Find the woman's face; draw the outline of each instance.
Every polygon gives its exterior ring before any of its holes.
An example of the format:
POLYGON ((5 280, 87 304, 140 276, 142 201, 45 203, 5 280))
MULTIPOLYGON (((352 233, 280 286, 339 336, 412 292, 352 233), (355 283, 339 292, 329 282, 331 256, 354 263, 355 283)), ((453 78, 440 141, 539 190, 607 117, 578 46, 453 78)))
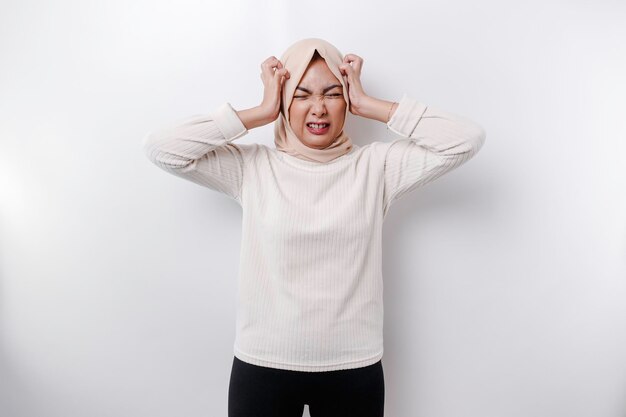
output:
POLYGON ((296 88, 289 110, 290 125, 293 131, 304 144, 310 148, 321 149, 327 148, 342 131, 343 127, 346 108, 346 102, 343 96, 343 88, 340 82, 330 70, 324 59, 318 59, 311 62, 296 88), (326 126, 310 126, 311 123, 322 123, 326 126))

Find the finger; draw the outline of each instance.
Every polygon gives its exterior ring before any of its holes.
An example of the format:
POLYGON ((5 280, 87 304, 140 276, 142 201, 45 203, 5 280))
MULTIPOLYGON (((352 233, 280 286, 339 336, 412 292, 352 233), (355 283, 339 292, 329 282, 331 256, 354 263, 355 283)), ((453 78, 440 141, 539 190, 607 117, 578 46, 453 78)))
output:
POLYGON ((344 75, 351 77, 353 73, 354 69, 353 68, 350 64, 343 64, 338 68, 340 68, 340 72, 344 75))
POLYGON ((342 73, 342 74, 349 75, 354 71, 354 67, 350 64, 349 63, 345 63, 340 66, 340 69, 342 73))
POLYGON ((261 64, 261 67, 269 70, 276 66, 278 62, 280 62, 276 57, 272 56, 268 58, 261 64))
POLYGON ((284 68, 282 68, 276 70, 274 75, 276 76, 274 77, 281 77, 285 76, 287 78, 291 77, 290 76, 288 70, 284 68))
POLYGON ((360 57, 356 55, 352 54, 348 54, 344 59, 344 62, 349 64, 353 68, 355 69, 358 74, 359 72, 360 74, 363 63, 363 59, 360 57))

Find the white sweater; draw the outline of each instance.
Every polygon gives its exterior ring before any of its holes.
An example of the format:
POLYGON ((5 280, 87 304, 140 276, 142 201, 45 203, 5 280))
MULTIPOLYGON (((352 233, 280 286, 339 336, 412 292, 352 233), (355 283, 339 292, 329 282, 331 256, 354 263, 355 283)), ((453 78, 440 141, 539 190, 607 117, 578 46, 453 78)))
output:
POLYGON ((302 160, 258 143, 241 143, 241 138, 248 132, 230 103, 225 103, 209 114, 195 115, 170 128, 152 132, 143 139, 145 154, 156 165, 168 172, 229 196, 242 205, 242 236, 238 282, 236 330, 233 355, 250 364, 296 371, 326 371, 363 367, 377 362, 383 356, 383 323, 382 224, 391 204, 402 196, 466 162, 482 147, 486 136, 485 130, 473 121, 416 101, 404 94, 387 127, 403 138, 385 142, 372 142, 362 146, 354 145, 350 152, 327 163, 302 160))

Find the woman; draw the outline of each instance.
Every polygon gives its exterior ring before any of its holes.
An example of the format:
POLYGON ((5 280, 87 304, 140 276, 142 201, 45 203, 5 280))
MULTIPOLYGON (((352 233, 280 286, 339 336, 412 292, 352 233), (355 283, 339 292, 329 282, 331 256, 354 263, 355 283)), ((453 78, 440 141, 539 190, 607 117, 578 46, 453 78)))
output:
POLYGON ((243 207, 241 259, 238 281, 236 333, 229 393, 229 416, 301 416, 306 403, 312 417, 384 416, 383 336, 382 223, 391 205, 405 194, 443 175, 471 158, 483 146, 486 131, 475 122, 422 103, 404 95, 397 103, 368 96, 359 81, 363 59, 351 53, 343 57, 335 47, 322 39, 312 38, 296 42, 286 50, 280 60, 270 57, 261 64, 264 93, 261 105, 236 112, 228 102, 206 114, 198 115, 146 136, 144 150, 152 162, 166 171, 229 196, 243 207), (343 129, 348 112, 382 122, 403 138, 388 142, 373 142, 361 147, 353 143, 343 129), (275 121, 275 148, 239 140, 251 129, 275 121))

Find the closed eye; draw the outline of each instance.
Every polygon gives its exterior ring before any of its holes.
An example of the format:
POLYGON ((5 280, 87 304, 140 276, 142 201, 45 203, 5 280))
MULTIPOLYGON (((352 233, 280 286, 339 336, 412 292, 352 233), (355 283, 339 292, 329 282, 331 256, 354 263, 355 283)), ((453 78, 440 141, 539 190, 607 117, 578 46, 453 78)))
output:
MULTIPOLYGON (((337 93, 333 94, 329 94, 325 95, 328 97, 336 97, 343 96, 343 94, 337 93)), ((293 98, 306 98, 309 96, 293 96, 293 98)))

